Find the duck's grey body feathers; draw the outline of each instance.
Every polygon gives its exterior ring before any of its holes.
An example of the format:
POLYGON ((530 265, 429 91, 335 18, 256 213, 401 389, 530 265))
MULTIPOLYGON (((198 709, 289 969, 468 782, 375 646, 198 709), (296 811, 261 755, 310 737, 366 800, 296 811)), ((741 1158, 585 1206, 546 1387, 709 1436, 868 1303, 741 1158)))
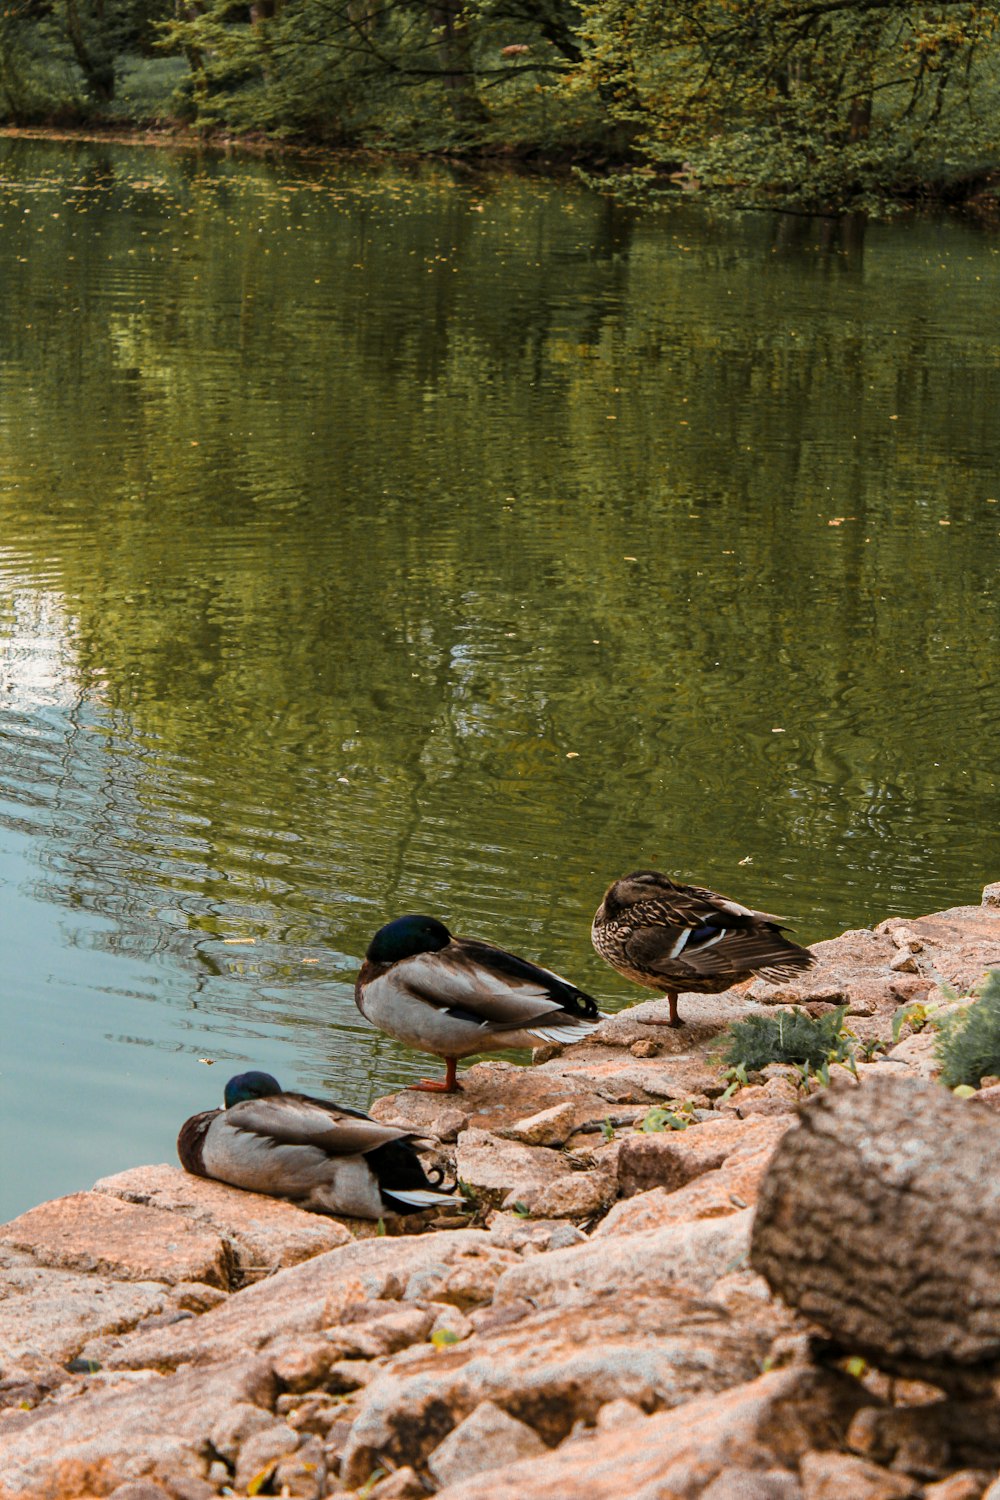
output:
POLYGON ((454 1060, 489 1050, 535 1046, 544 1041, 577 1042, 590 1034, 602 1019, 594 1000, 557 974, 483 941, 452 936, 435 918, 403 917, 381 929, 373 940, 356 983, 355 996, 359 1011, 375 1026, 417 1050, 433 1053, 449 1060, 449 1087, 454 1085, 454 1060))
POLYGON ((285 1198, 311 1210, 371 1219, 417 1206, 459 1203, 462 1197, 432 1188, 405 1129, 375 1121, 369 1117, 305 1095, 282 1093, 248 1100, 195 1116, 185 1123, 178 1138, 178 1153, 185 1170, 248 1190, 285 1198))

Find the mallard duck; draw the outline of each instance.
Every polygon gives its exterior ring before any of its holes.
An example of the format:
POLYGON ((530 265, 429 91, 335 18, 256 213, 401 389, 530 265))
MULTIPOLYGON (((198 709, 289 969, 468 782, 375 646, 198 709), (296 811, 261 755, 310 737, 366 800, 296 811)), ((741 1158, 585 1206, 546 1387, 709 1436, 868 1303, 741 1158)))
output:
POLYGON ((417 1050, 441 1056, 447 1065, 444 1081, 425 1080, 409 1087, 450 1093, 457 1090, 456 1059, 490 1050, 533 1046, 541 1042, 575 1043, 591 1033, 602 1018, 594 999, 552 972, 484 941, 454 936, 434 917, 413 914, 397 918, 381 928, 372 939, 355 985, 355 1000, 363 1016, 378 1028, 417 1050))
POLYGON ((649 1020, 646 1024, 682 1025, 677 1009, 677 992, 717 993, 755 975, 775 981, 810 967, 815 956, 783 935, 780 918, 747 907, 707 889, 677 883, 658 871, 640 870, 621 877, 608 888, 592 922, 592 941, 599 955, 628 979, 666 995, 669 1003, 669 1021, 649 1020))
POLYGON ((224 1108, 196 1114, 183 1124, 177 1140, 178 1156, 185 1171, 255 1192, 287 1198, 308 1209, 369 1219, 462 1202, 462 1196, 437 1189, 426 1173, 406 1130, 374 1120, 363 1112, 306 1095, 283 1091, 274 1076, 253 1070, 231 1078, 224 1089, 224 1108))

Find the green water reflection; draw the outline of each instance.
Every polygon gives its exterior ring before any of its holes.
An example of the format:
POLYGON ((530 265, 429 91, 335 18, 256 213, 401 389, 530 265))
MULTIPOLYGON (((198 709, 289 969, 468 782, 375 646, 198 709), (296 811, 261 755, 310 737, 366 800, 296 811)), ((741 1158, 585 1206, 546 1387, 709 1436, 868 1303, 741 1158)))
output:
POLYGON ((4 1212, 137 1161, 169 1159, 178 1121, 214 1098, 235 1058, 358 1104, 426 1066, 364 1026, 351 1001, 351 979, 373 929, 390 915, 417 908, 546 961, 614 1006, 637 994, 590 953, 588 921, 609 878, 650 862, 791 916, 805 941, 901 913, 970 901, 1000 872, 997 789, 1000 328, 995 318, 999 241, 957 222, 869 229, 865 244, 834 252, 763 218, 715 222, 691 205, 661 218, 625 213, 573 186, 354 165, 329 167, 0 140, 0 895, 5 913, 4 1212))

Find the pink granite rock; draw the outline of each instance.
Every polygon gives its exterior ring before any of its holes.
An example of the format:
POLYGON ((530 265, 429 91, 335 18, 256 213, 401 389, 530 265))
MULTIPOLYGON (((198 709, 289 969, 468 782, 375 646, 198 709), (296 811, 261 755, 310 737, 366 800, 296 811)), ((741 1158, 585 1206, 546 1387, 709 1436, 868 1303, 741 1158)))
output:
POLYGON ((672 1293, 682 1288, 695 1296, 705 1294, 730 1267, 740 1262, 747 1252, 752 1214, 747 1210, 725 1218, 668 1224, 662 1227, 621 1237, 612 1254, 606 1241, 596 1236, 587 1243, 535 1257, 509 1269, 500 1277, 495 1294, 496 1304, 521 1298, 541 1307, 592 1303, 599 1295, 610 1296, 625 1287, 649 1295, 672 1293))
POLYGON ((225 1288, 230 1284, 233 1267, 231 1252, 216 1230, 159 1209, 124 1202, 102 1193, 80 1192, 39 1205, 0 1227, 0 1243, 30 1254, 36 1265, 103 1274, 122 1281, 203 1282, 225 1288))
MULTIPOLYGON (((622 1399, 645 1411, 685 1402, 707 1390, 715 1391, 753 1377, 778 1331, 788 1327, 788 1314, 772 1303, 749 1300, 733 1309, 681 1287, 653 1294, 633 1291, 624 1275, 613 1297, 598 1293, 587 1305, 557 1306, 519 1316, 513 1324, 485 1323, 461 1343, 438 1350, 415 1347, 390 1362, 365 1388, 343 1458, 341 1474, 348 1486, 363 1485, 378 1466, 423 1462, 452 1429, 485 1401, 501 1405, 508 1415, 529 1424, 547 1445, 564 1441, 577 1422, 593 1424, 607 1404, 622 1399)), ((553 1252, 528 1263, 537 1266, 569 1252, 553 1252)))
MULTIPOLYGON (((722 1476, 746 1475, 746 1500, 764 1500, 769 1489, 757 1487, 757 1477, 792 1468, 801 1453, 830 1431, 842 1428, 857 1399, 857 1388, 834 1374, 792 1368, 767 1374, 747 1384, 694 1400, 674 1410, 651 1417, 641 1428, 641 1443, 630 1427, 562 1446, 554 1452, 452 1485, 439 1492, 441 1500, 561 1500, 584 1494, 591 1500, 703 1500, 722 1476)), ((730 1484, 715 1492, 731 1500, 741 1493, 730 1484)))
POLYGON ((427 1465, 433 1477, 442 1487, 532 1456, 544 1454, 549 1451, 532 1427, 514 1418, 492 1401, 483 1401, 447 1435, 428 1457, 427 1465))
POLYGON ((168 1165, 135 1168, 97 1181, 93 1190, 130 1203, 169 1212, 218 1235, 230 1249, 236 1269, 245 1276, 268 1273, 352 1241, 351 1232, 336 1219, 305 1211, 285 1200, 246 1191, 195 1176, 168 1165))
POLYGON ((894 1473, 859 1457, 834 1451, 808 1451, 802 1457, 800 1463, 800 1478, 804 1500, 908 1500, 922 1493, 920 1485, 908 1476, 894 1473))
POLYGON ((776 1144, 791 1122, 789 1118, 775 1119, 757 1118, 750 1120, 723 1117, 680 1130, 650 1133, 638 1132, 624 1138, 618 1158, 618 1179, 620 1192, 623 1198, 658 1186, 671 1193, 704 1173, 720 1167, 726 1161, 776 1144))
POLYGON ((212 1430, 231 1407, 246 1361, 226 1364, 146 1380, 129 1389, 101 1394, 84 1394, 65 1404, 55 1405, 30 1427, 0 1442, 0 1500, 70 1500, 111 1494, 117 1485, 142 1478, 157 1481, 173 1494, 173 1480, 204 1480, 209 1466, 209 1441, 212 1430))
POLYGON ((164 1370, 188 1362, 207 1364, 270 1349, 276 1353, 337 1322, 349 1303, 367 1299, 442 1301, 473 1306, 490 1299, 496 1280, 519 1259, 514 1253, 497 1248, 486 1231, 458 1231, 354 1242, 286 1269, 230 1298, 228 1302, 195 1320, 120 1341, 101 1340, 84 1350, 110 1368, 137 1368, 148 1364, 164 1370))

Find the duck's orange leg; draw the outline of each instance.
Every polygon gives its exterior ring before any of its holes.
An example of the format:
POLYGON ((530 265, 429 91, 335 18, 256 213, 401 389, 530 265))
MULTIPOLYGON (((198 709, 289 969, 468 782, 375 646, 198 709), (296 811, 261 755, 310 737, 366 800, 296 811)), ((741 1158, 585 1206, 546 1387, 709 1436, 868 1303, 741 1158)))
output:
POLYGON ((445 1058, 446 1066, 446 1074, 444 1080, 424 1080, 406 1086, 411 1090, 448 1093, 460 1091, 461 1087, 456 1077, 457 1059, 453 1057, 445 1058))
POLYGON ((665 996, 669 1004, 669 1020, 658 1018, 636 1018, 638 1024, 653 1025, 663 1025, 675 1028, 680 1027, 685 1024, 678 1014, 677 999, 677 992, 666 992, 665 996))

